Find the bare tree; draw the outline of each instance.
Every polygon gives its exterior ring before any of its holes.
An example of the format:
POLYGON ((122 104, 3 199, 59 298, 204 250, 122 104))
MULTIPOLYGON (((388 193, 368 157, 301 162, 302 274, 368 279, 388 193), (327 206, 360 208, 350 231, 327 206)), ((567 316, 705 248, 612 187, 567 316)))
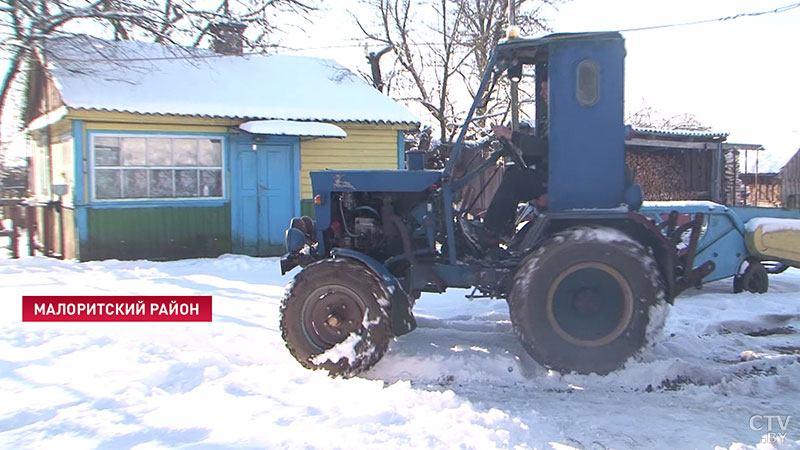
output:
POLYGON ((5 112, 9 96, 15 83, 24 84, 27 73, 26 67, 33 59, 42 57, 42 49, 48 40, 91 29, 96 36, 120 40, 139 39, 171 44, 205 45, 208 41, 210 24, 221 22, 233 22, 249 26, 242 45, 249 50, 264 51, 274 46, 273 40, 280 27, 278 18, 287 13, 307 18, 321 0, 251 0, 247 2, 224 0, 211 9, 199 9, 193 0, 3 0, 0 4, 0 53, 8 56, 9 62, 0 87, 0 117, 5 112))
MULTIPOLYGON (((388 75, 386 82, 389 94, 398 99, 418 103, 425 107, 435 124, 442 142, 451 142, 458 130, 458 124, 466 109, 465 98, 474 96, 479 80, 494 47, 505 35, 509 22, 509 0, 361 0, 376 17, 371 23, 355 17, 357 24, 368 39, 374 43, 393 47, 395 56, 394 69, 388 75)), ((542 7, 553 6, 568 0, 516 0, 516 22, 523 34, 530 35, 548 30, 542 7)), ((502 101, 489 105, 481 114, 500 109, 507 104, 502 101)))
POLYGON ((626 118, 626 124, 637 127, 661 129, 666 130, 708 131, 712 128, 702 124, 694 114, 686 113, 670 116, 666 116, 652 107, 645 106, 640 109, 629 114, 626 118))

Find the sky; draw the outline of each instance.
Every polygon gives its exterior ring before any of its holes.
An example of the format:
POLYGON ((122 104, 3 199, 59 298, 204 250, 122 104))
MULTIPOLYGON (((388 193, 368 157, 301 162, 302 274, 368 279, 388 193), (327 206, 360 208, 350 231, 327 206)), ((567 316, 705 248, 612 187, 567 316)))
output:
MULTIPOLYGON (((800 66, 797 50, 800 39, 800 7, 787 12, 654 30, 622 32, 626 42, 626 114, 649 106, 668 117, 689 112, 714 131, 730 133, 728 142, 764 145, 766 151, 760 157, 759 171, 777 171, 800 147, 800 84, 797 80, 800 66)), ((668 2, 648 0, 574 0, 546 12, 554 32, 568 32, 622 30, 651 26, 684 23, 770 10, 793 3, 793 0, 672 0, 668 2)), ((338 0, 307 31, 307 36, 294 35, 284 43, 307 49, 296 53, 332 58, 354 70, 367 71, 362 37, 348 11, 361 14, 354 0, 338 0)), ((751 154, 749 171, 754 170, 754 159, 751 154)), ((370 47, 371 52, 380 47, 370 47)))
MULTIPOLYGON (((716 131, 729 133, 728 142, 764 145, 766 150, 759 158, 759 172, 776 171, 800 148, 800 84, 797 80, 800 66, 797 50, 800 39, 800 7, 786 12, 694 25, 643 31, 623 31, 626 42, 626 115, 648 106, 666 117, 688 113, 696 116, 700 122, 716 131)), ((608 31, 691 22, 775 9, 800 0, 670 0, 573 0, 544 12, 554 32, 608 31)), ((357 0, 327 0, 325 8, 304 31, 294 30, 283 37, 282 44, 299 50, 284 50, 283 53, 332 58, 354 71, 368 72, 363 36, 352 18, 353 13, 363 20, 370 20, 357 0)), ((755 158, 750 154, 748 171, 755 171, 755 158)), ((382 47, 372 45, 368 50, 377 51, 382 47)))

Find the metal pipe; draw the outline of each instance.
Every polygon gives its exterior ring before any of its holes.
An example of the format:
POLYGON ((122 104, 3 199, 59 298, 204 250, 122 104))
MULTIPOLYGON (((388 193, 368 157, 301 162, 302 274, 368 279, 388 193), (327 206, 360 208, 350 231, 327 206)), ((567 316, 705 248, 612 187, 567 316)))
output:
POLYGON ((400 234, 401 240, 405 254, 407 259, 411 265, 416 265, 416 261, 414 257, 413 253, 411 249, 410 237, 408 231, 405 227, 405 225, 402 220, 396 214, 391 214, 390 217, 391 223, 395 225, 398 230, 400 234))
POLYGON ((385 216, 389 221, 392 224, 396 227, 400 235, 401 240, 404 252, 406 258, 412 266, 417 264, 414 254, 411 248, 411 243, 409 234, 402 219, 392 211, 385 207, 385 216))
POLYGON ((510 104, 512 124, 512 129, 516 132, 519 128, 519 115, 518 82, 514 81, 511 81, 510 92, 510 104))
POLYGON ((471 122, 476 111, 481 102, 484 93, 494 72, 490 69, 495 66, 496 53, 495 49, 489 59, 486 70, 476 93, 471 107, 464 121, 455 143, 451 154, 442 174, 442 179, 444 184, 448 184, 453 171, 455 162, 464 146, 464 142, 468 127, 471 122))

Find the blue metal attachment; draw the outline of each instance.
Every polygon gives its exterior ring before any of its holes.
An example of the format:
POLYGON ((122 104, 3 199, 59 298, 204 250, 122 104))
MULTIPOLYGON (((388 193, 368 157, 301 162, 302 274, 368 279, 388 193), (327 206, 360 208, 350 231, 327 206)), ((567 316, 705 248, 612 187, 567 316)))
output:
POLYGON ((645 203, 640 212, 661 224, 673 210, 679 214, 679 223, 689 221, 698 213, 703 213, 705 217, 696 251, 695 264, 698 266, 706 261, 712 261, 715 265, 714 270, 703 279, 704 283, 728 277, 736 274, 741 264, 748 255, 744 239, 744 229, 741 221, 730 209, 724 206, 710 202, 689 202, 685 203, 671 202, 645 203))

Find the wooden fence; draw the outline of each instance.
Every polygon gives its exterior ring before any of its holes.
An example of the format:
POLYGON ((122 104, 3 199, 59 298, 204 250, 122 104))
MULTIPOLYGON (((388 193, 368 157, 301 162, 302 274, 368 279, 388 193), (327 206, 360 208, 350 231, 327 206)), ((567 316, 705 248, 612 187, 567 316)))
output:
POLYGON ((9 246, 12 258, 20 258, 20 241, 25 231, 27 231, 28 243, 28 252, 29 256, 34 256, 36 250, 42 250, 36 241, 37 229, 37 215, 36 206, 25 203, 25 199, 13 198, 0 198, 0 209, 2 212, 2 218, 9 219, 11 224, 10 228, 5 228, 0 221, 0 237, 7 237, 10 239, 9 246))

